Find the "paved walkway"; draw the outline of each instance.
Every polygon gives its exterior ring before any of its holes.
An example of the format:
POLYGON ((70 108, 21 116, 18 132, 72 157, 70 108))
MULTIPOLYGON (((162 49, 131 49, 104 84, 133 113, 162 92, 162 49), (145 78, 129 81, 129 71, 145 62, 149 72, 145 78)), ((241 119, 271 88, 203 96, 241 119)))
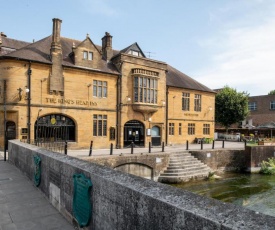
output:
POLYGON ((3 160, 3 152, 0 152, 0 230, 59 230, 57 229, 68 230, 75 229, 65 219, 49 202, 44 196, 43 193, 38 190, 27 177, 22 174, 16 167, 3 160))
MULTIPOLYGON (((84 157, 88 157, 89 155, 90 150, 88 149, 85 149, 81 150, 68 150, 68 151, 67 155, 80 158, 84 157)), ((227 149, 244 149, 244 142, 224 142, 224 148, 227 149)), ((165 146, 164 151, 165 153, 181 151, 186 151, 186 145, 174 145, 172 146, 165 146)), ((110 149, 93 149, 92 152, 91 157, 100 156, 106 156, 110 155, 110 149)), ((118 155, 122 154, 124 155, 131 154, 131 148, 129 148, 117 149, 113 148, 113 155, 118 155)), ((147 148, 141 147, 135 147, 133 150, 133 154, 148 153, 149 153, 149 150, 147 146, 147 148)), ((191 144, 188 146, 188 150, 201 150, 201 144, 191 144)), ((223 141, 215 141, 215 145, 214 148, 217 149, 222 149, 223 145, 223 141)), ((151 149, 151 153, 155 153, 162 152, 162 148, 160 147, 154 147, 152 148, 151 149)), ((212 144, 203 144, 203 150, 211 150, 212 148, 212 144)))

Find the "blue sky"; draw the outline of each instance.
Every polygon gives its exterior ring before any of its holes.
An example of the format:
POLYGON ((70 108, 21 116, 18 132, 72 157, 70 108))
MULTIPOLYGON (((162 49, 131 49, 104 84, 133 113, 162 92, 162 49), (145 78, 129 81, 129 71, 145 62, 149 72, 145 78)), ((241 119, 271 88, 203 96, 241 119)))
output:
POLYGON ((113 36, 113 48, 120 50, 135 42, 137 42, 146 55, 150 57, 167 63, 212 89, 222 88, 225 84, 240 91, 248 92, 251 96, 264 95, 275 88, 275 1, 271 0, 143 0, 51 0, 44 1, 34 0, 1 0, 1 24, 0 28, 8 37, 26 41, 39 40, 52 34, 52 18, 60 18, 62 22, 61 36, 80 40, 84 40, 88 32, 95 44, 101 45, 101 39, 107 31, 113 36))

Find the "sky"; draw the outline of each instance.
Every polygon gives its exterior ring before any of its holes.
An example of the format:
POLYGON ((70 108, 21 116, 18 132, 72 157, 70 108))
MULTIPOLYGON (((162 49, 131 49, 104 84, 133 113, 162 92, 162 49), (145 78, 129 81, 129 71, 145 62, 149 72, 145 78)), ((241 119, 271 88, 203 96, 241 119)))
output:
POLYGON ((1 6, 0 11, 1 16, 0 31, 5 33, 10 38, 31 42, 36 41, 52 34, 52 18, 58 18, 62 20, 61 31, 61 36, 83 41, 88 33, 94 44, 101 45, 101 39, 107 31, 113 36, 113 49, 120 50, 136 42, 140 47, 147 57, 165 62, 210 88, 217 89, 227 86, 234 88, 239 92, 246 92, 251 96, 266 95, 275 88, 275 0, 115 0, 49 0, 45 1, 37 0, 0 0, 1 6))

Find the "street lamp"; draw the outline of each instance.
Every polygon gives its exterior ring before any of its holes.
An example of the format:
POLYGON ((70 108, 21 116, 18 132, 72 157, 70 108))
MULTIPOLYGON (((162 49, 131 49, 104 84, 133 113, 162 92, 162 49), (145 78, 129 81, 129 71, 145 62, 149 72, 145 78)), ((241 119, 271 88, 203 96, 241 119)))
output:
POLYGON ((4 161, 6 161, 6 150, 7 152, 6 143, 7 139, 6 132, 7 134, 6 127, 6 116, 7 118, 6 109, 6 80, 4 80, 4 99, 3 97, 4 101, 4 161))

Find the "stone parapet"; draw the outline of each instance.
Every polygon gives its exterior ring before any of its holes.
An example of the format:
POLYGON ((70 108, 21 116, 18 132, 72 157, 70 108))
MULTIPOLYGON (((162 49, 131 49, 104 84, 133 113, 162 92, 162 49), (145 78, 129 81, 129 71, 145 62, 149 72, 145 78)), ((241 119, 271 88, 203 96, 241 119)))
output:
POLYGON ((41 159, 41 182, 38 188, 49 198, 53 198, 55 205, 58 209, 66 218, 72 222, 73 218, 72 211, 73 189, 73 174, 83 174, 90 179, 93 185, 90 195, 90 201, 92 205, 92 217, 89 224, 85 229, 170 229, 261 229, 269 230, 274 229, 275 218, 240 207, 232 204, 228 204, 212 199, 205 198, 190 192, 121 172, 102 166, 75 158, 46 151, 37 147, 15 141, 9 141, 9 162, 15 165, 26 175, 33 181, 35 166, 33 160, 33 155, 38 155, 41 159))

